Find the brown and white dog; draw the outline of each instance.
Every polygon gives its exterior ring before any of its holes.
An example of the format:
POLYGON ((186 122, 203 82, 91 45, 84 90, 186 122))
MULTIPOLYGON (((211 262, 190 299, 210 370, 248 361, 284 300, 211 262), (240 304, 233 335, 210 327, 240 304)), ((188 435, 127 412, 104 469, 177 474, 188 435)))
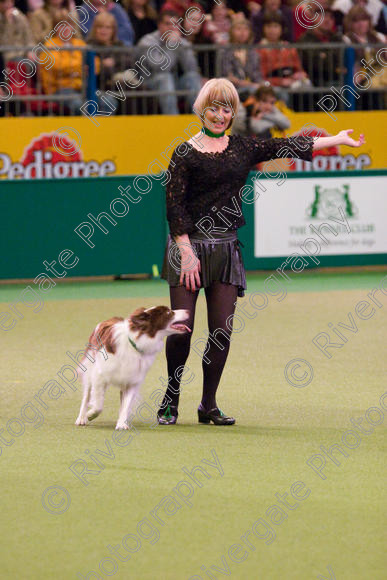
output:
POLYGON ((158 306, 147 309, 143 308, 137 309, 128 319, 114 317, 98 324, 91 335, 89 341, 90 348, 86 351, 80 367, 83 371, 83 395, 79 415, 76 421, 76 425, 85 425, 99 415, 103 409, 105 391, 109 384, 117 386, 121 392, 121 402, 116 429, 129 429, 127 422, 131 404, 135 398, 144 379, 156 356, 163 349, 163 339, 168 335, 190 332, 189 328, 183 323, 188 319, 189 311, 181 309, 174 311, 165 306, 158 306))

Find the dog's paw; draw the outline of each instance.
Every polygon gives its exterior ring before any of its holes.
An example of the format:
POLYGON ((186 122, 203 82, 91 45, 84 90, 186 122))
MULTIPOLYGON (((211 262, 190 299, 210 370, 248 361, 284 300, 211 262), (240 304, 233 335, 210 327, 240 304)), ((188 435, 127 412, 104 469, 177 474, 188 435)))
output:
POLYGON ((126 424, 128 423, 120 423, 118 422, 115 428, 117 430, 128 430, 129 428, 130 427, 126 424))
POLYGON ((84 426, 88 424, 88 420, 87 417, 81 416, 79 416, 76 421, 75 424, 79 426, 84 426))

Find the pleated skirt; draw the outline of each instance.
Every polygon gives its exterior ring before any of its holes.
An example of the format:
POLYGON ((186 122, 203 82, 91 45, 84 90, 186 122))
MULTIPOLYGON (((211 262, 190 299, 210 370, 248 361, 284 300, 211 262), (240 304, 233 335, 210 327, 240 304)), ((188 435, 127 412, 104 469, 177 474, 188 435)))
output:
MULTIPOLYGON (((201 270, 200 275, 201 283, 201 287, 207 288, 215 281, 236 285, 238 288, 238 296, 243 297, 247 288, 245 270, 239 242, 236 232, 226 232, 222 234, 216 234, 216 238, 210 240, 203 233, 199 232, 189 236, 191 244, 195 253, 201 264, 201 270)), ((180 285, 181 261, 180 252, 176 243, 171 236, 168 236, 161 275, 161 278, 165 279, 169 285, 175 287, 180 285)), ((189 268, 189 264, 184 265, 189 268)))

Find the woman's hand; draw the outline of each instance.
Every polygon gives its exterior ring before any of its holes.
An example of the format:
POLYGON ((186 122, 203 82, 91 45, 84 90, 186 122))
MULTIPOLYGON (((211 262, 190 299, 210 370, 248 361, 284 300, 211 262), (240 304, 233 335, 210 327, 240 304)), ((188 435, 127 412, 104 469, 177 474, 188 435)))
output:
POLYGON ((348 129, 350 130, 344 130, 339 132, 337 136, 341 139, 340 143, 338 144, 345 145, 352 147, 358 147, 362 146, 365 142, 364 135, 362 134, 361 133, 358 141, 356 141, 349 136, 349 134, 353 133, 353 129, 348 129))
MULTIPOLYGON (((200 262, 195 253, 191 244, 188 234, 183 234, 173 238, 176 244, 175 248, 179 250, 180 266, 180 285, 185 285, 186 289, 194 292, 201 287, 200 276, 201 267, 200 262)), ((176 259, 179 258, 175 253, 176 259)))
POLYGON ((323 137, 318 137, 314 142, 313 146, 313 150, 318 150, 323 149, 326 147, 332 147, 340 145, 346 145, 352 147, 359 147, 365 144, 364 134, 360 134, 359 140, 357 141, 351 138, 349 134, 353 133, 353 128, 348 130, 344 130, 340 132, 335 136, 323 137))
POLYGON ((185 285, 186 289, 194 292, 201 287, 200 279, 200 274, 201 268, 200 261, 195 254, 190 244, 185 244, 179 246, 181 258, 181 264, 180 285, 185 285))

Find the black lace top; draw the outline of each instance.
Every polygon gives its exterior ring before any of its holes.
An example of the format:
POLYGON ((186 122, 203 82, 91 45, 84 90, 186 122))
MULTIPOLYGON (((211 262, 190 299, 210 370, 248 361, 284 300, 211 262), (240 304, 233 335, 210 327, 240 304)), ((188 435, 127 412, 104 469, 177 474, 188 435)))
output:
POLYGON ((235 230, 246 223, 242 214, 243 199, 252 201, 253 193, 249 194, 244 186, 249 172, 257 163, 277 158, 300 158, 308 161, 312 160, 313 138, 300 136, 283 139, 260 140, 256 138, 234 135, 229 137, 228 147, 220 153, 204 153, 191 146, 188 142, 184 142, 174 150, 169 166, 170 180, 166 187, 167 215, 171 236, 190 234, 197 232, 210 232, 213 238, 217 232, 235 230))

